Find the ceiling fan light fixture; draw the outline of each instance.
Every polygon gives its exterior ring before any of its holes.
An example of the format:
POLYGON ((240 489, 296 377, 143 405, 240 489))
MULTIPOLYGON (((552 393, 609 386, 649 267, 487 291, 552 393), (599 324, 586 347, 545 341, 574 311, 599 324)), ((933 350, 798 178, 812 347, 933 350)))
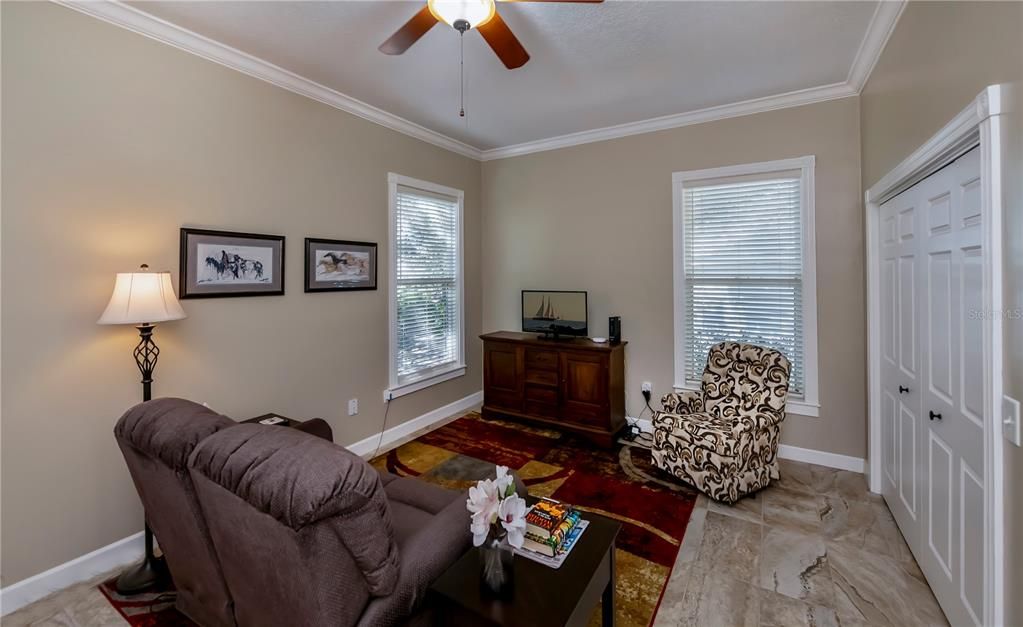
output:
POLYGON ((495 0, 428 0, 428 7, 434 17, 454 28, 456 22, 463 21, 468 23, 471 30, 488 22, 494 15, 496 11, 495 0))

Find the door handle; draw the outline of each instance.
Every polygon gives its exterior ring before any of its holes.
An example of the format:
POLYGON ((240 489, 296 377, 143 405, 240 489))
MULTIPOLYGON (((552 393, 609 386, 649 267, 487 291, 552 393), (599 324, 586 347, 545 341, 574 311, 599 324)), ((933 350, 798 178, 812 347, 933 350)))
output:
POLYGON ((900 394, 904 394, 909 392, 910 391, 908 387, 905 387, 900 385, 898 388, 900 394))
POLYGON ((932 421, 936 419, 940 420, 942 419, 942 415, 940 413, 936 413, 932 410, 930 410, 929 413, 929 417, 932 421))

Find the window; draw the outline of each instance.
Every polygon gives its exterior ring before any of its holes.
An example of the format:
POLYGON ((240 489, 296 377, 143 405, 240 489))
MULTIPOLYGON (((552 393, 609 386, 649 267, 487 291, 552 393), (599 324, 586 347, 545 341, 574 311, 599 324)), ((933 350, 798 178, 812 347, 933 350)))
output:
POLYGON ((748 342, 781 350, 792 362, 788 412, 816 416, 819 412, 816 361, 817 357, 813 182, 814 156, 795 159, 674 174, 675 378, 676 389, 698 389, 710 346, 725 340, 748 342))
POLYGON ((462 191, 392 174, 388 176, 390 212, 390 384, 387 398, 393 398, 464 374, 462 259, 462 191))

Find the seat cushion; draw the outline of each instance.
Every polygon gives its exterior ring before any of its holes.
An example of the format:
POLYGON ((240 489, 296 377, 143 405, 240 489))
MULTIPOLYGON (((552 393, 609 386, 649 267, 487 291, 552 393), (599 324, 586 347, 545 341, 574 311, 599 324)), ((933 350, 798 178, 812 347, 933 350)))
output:
POLYGON ((414 478, 402 477, 389 481, 384 485, 388 500, 392 503, 399 502, 426 512, 430 514, 436 514, 445 508, 453 501, 465 495, 414 478))
POLYGON ((741 434, 736 433, 733 422, 706 412, 682 415, 659 412, 653 422, 656 439, 659 431, 662 438, 675 438, 686 444, 700 447, 724 457, 734 457, 738 453, 741 434))

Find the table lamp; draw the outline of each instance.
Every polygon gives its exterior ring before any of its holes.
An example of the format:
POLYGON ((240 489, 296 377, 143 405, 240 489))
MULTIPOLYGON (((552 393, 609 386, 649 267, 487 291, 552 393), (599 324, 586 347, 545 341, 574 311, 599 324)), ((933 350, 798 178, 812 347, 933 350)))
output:
MULTIPOLYGON (((98 324, 134 324, 139 331, 140 340, 133 353, 142 378, 143 392, 143 401, 151 401, 151 387, 159 350, 152 337, 155 323, 181 319, 187 317, 175 296, 169 272, 150 272, 144 263, 138 272, 117 274, 113 293, 105 310, 98 320, 98 324)), ((153 535, 147 521, 145 525, 145 557, 142 562, 122 573, 117 580, 116 589, 120 594, 133 594, 149 588, 163 580, 167 572, 162 557, 158 558, 154 555, 153 535)))

